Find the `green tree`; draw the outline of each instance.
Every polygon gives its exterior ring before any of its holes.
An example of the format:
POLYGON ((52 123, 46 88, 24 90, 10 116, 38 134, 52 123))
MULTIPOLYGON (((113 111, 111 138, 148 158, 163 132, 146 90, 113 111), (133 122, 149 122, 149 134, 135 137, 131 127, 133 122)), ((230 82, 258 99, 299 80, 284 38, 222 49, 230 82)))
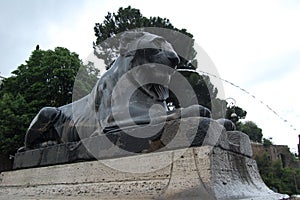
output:
POLYGON ((262 153, 264 154, 255 157, 260 174, 265 181, 268 177, 264 177, 269 173, 269 169, 271 165, 271 161, 267 154, 268 153, 262 153))
POLYGON ((250 121, 246 121, 245 123, 239 122, 237 124, 237 130, 238 130, 247 134, 252 141, 261 143, 262 141, 263 134, 262 133, 262 129, 257 126, 254 122, 250 121))
MULTIPOLYGON (((241 108, 237 106, 233 109, 228 107, 228 103, 225 100, 217 98, 218 90, 211 82, 209 76, 200 74, 195 70, 179 70, 178 72, 183 75, 191 86, 194 91, 187 91, 186 86, 181 84, 177 84, 176 87, 177 93, 184 94, 185 98, 183 98, 183 102, 179 103, 174 93, 171 90, 169 99, 167 99, 167 102, 172 104, 175 108, 184 107, 191 105, 196 102, 200 105, 204 106, 212 111, 212 118, 215 119, 224 118, 230 119, 230 115, 226 116, 230 113, 236 112, 238 119, 245 119, 247 112, 241 108)), ((171 84, 176 84, 171 80, 171 84)))
POLYGON ((263 138, 262 143, 264 146, 268 146, 273 145, 272 138, 270 137, 271 138, 266 139, 268 138, 263 138))
MULTIPOLYGON (((139 10, 129 6, 125 8, 120 7, 117 13, 108 13, 102 23, 96 23, 94 28, 96 40, 93 44, 95 54, 98 58, 103 59, 108 69, 113 60, 117 58, 119 53, 119 43, 118 39, 114 40, 116 35, 125 31, 139 28, 141 30, 145 30, 144 27, 155 27, 164 28, 177 31, 189 37, 188 41, 185 37, 179 38, 178 34, 173 34, 169 32, 161 30, 157 31, 154 29, 146 29, 146 31, 159 35, 165 38, 169 38, 169 42, 172 44, 175 51, 179 52, 181 61, 177 68, 184 69, 197 69, 196 53, 194 45, 193 35, 185 29, 179 29, 173 26, 169 19, 158 17, 144 17, 139 10)), ((215 119, 220 118, 225 116, 226 108, 224 110, 224 105, 227 105, 226 101, 216 98, 218 91, 210 81, 208 76, 198 74, 196 71, 192 72, 183 71, 181 72, 187 79, 196 93, 196 97, 190 95, 193 94, 186 94, 185 89, 178 84, 178 90, 181 90, 187 97, 185 102, 180 102, 185 105, 180 105, 174 94, 171 91, 168 101, 176 107, 186 106, 190 105, 190 101, 196 98, 199 104, 211 109, 212 103, 216 106, 220 106, 220 109, 214 109, 214 113, 211 113, 215 119)), ((240 118, 244 118, 246 116, 246 112, 237 113, 240 118)))
MULTIPOLYGON (((218 91, 211 82, 209 77, 204 75, 200 75, 198 72, 189 70, 187 71, 183 70, 178 72, 182 75, 183 75, 191 86, 193 90, 194 91, 187 91, 186 85, 178 84, 176 86, 177 93, 184 94, 185 98, 181 99, 185 102, 178 102, 178 100, 173 92, 170 92, 170 97, 168 100, 169 102, 173 102, 173 105, 177 108, 182 107, 186 107, 192 104, 192 102, 197 102, 201 105, 211 109, 211 100, 216 98, 218 91)), ((172 81, 177 81, 172 79, 170 84, 177 84, 172 81)))
MULTIPOLYGON (((117 34, 129 30, 140 28, 142 31, 144 27, 156 27, 169 29, 181 32, 191 38, 194 36, 185 29, 179 29, 173 26, 170 21, 166 18, 156 17, 152 17, 148 18, 143 16, 138 9, 132 8, 129 6, 125 8, 120 7, 117 13, 109 13, 105 16, 105 20, 101 23, 96 23, 94 28, 96 39, 97 40, 93 43, 95 55, 99 58, 103 59, 108 69, 112 61, 118 57, 119 51, 119 40, 112 40, 117 34), (108 37, 111 39, 107 41, 108 37)), ((191 39, 185 43, 184 51, 185 59, 181 58, 181 63, 179 66, 187 68, 195 68, 197 64, 195 59, 196 53, 193 47, 195 41, 191 39)), ((182 45, 177 44, 182 44, 182 40, 178 39, 178 35, 172 35, 168 32, 164 33, 163 31, 156 32, 155 30, 146 30, 158 35, 164 36, 164 34, 168 34, 168 38, 173 38, 168 41, 172 44, 176 51, 177 48, 183 49, 182 45)))
POLYGON ((23 96, 18 93, 15 97, 10 93, 5 93, 2 97, 0 101, 0 111, 1 109, 0 116, 0 153, 7 155, 12 154, 22 145, 24 138, 25 133, 28 126, 30 122, 30 118, 31 118, 33 114, 27 113, 28 109, 28 105, 23 96))
POLYGON ((93 62, 89 62, 86 64, 79 68, 74 85, 73 92, 73 101, 77 100, 85 96, 90 93, 92 89, 93 89, 97 82, 100 77, 100 70, 95 67, 93 62))
POLYGON ((298 168, 284 168, 283 169, 281 160, 279 159, 275 161, 271 161, 267 154, 265 153, 263 154, 255 157, 261 177, 268 187, 280 193, 292 195, 292 194, 296 194, 300 192, 299 185, 298 187, 300 180, 300 169, 298 168))
POLYGON ((41 108, 47 105, 56 107, 72 102, 72 91, 74 82, 77 72, 82 64, 76 53, 72 53, 67 48, 58 47, 53 50, 37 50, 33 51, 28 61, 24 64, 18 67, 18 69, 12 72, 13 76, 8 78, 3 81, 3 86, 0 92, 0 95, 4 93, 11 92, 15 96, 20 93, 24 98, 33 112, 37 112, 41 108))
POLYGON ((216 99, 212 99, 211 104, 212 105, 214 109, 210 111, 212 111, 212 117, 213 119, 217 119, 224 118, 225 116, 226 110, 228 109, 227 106, 228 103, 224 100, 219 98, 214 98, 216 99))
POLYGON ((235 113, 237 116, 237 121, 239 121, 241 119, 245 119, 246 115, 247 115, 247 111, 246 111, 241 108, 237 106, 233 106, 235 107, 227 107, 225 117, 226 119, 230 119, 232 118, 232 114, 235 113))
POLYGON ((81 69, 81 79, 77 79, 78 91, 82 90, 84 94, 91 90, 95 83, 99 72, 91 64, 84 66, 76 53, 70 52, 67 48, 58 47, 53 50, 35 50, 24 64, 20 65, 16 70, 12 72, 13 76, 4 79, 0 87, 0 146, 0 153, 8 155, 14 153, 18 147, 23 146, 24 137, 26 130, 29 126, 30 122, 42 107, 49 106, 57 107, 72 102, 73 87, 77 72, 81 69), (88 76, 92 74, 94 76, 88 76))

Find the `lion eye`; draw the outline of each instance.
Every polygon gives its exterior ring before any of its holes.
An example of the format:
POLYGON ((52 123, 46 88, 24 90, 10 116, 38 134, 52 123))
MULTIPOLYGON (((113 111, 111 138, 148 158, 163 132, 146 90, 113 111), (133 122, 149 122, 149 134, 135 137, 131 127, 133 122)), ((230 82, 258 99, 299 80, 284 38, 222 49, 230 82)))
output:
POLYGON ((147 55, 153 55, 158 54, 161 50, 161 49, 147 48, 148 49, 144 49, 144 54, 147 55))

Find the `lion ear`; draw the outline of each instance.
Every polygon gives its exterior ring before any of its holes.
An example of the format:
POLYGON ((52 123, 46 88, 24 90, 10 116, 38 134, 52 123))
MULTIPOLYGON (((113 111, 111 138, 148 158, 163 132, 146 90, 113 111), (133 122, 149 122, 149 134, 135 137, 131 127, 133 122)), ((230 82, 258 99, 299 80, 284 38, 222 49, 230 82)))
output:
POLYGON ((120 48, 120 54, 121 56, 125 56, 129 54, 127 53, 133 52, 137 49, 139 38, 143 37, 146 34, 143 32, 137 32, 130 31, 126 32, 121 35, 120 48))

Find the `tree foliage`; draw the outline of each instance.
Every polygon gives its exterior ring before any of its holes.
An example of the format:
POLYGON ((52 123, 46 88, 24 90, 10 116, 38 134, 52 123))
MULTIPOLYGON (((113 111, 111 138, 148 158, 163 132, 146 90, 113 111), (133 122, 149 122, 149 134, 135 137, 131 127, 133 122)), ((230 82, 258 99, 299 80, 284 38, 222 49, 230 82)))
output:
POLYGON ((30 117, 31 117, 30 113, 27 113, 28 109, 28 105, 23 96, 18 93, 15 97, 10 93, 5 93, 2 97, 0 101, 0 111, 1 109, 0 116, 0 153, 8 154, 13 154, 16 149, 19 148, 23 141, 27 126, 30 122, 30 117))
MULTIPOLYGON (((116 35, 125 31, 139 28, 139 30, 144 30, 161 36, 165 38, 168 38, 173 47, 178 53, 181 61, 178 66, 179 69, 197 69, 197 62, 195 58, 197 53, 194 48, 194 40, 191 38, 194 36, 185 29, 179 29, 173 26, 168 18, 154 17, 144 17, 139 10, 129 6, 125 8, 120 7, 117 13, 108 13, 102 23, 96 23, 94 28, 96 40, 93 44, 96 56, 101 59, 103 59, 108 69, 113 60, 117 58, 119 53, 119 39, 113 40, 116 35), (164 28, 180 32, 190 38, 186 41, 186 37, 181 37, 177 34, 173 34, 162 30, 157 31, 154 29, 144 29, 144 27, 155 27, 164 28)), ((215 119, 225 117, 227 106, 227 102, 217 98, 218 90, 210 81, 208 76, 198 74, 196 71, 181 71, 182 75, 188 80, 195 92, 196 96, 191 96, 194 94, 187 94, 184 87, 179 84, 177 89, 188 98, 185 98, 186 102, 180 102, 185 105, 180 105, 175 95, 171 92, 168 102, 173 104, 175 107, 188 106, 196 98, 199 104, 211 109, 212 105, 216 108, 212 114, 215 119)), ((245 118, 246 112, 237 106, 237 109, 239 118, 245 118)))
POLYGON ((247 134, 252 141, 261 143, 262 141, 263 134, 262 133, 262 129, 257 126, 254 122, 250 121, 246 121, 245 123, 239 122, 237 124, 237 130, 238 130, 247 134))
MULTIPOLYGON (((129 6, 125 8, 120 7, 117 13, 108 13, 102 23, 96 23, 94 28, 96 39, 97 40, 93 43, 95 55, 99 58, 103 59, 108 69, 113 60, 114 60, 118 57, 119 53, 119 39, 113 40, 116 35, 125 31, 140 28, 140 30, 144 30, 145 27, 155 27, 164 28, 177 31, 191 38, 194 36, 185 29, 179 29, 173 26, 170 21, 166 18, 156 17, 152 17, 148 18, 143 16, 139 10, 129 6), (110 38, 110 40, 106 39, 110 38)), ((196 53, 193 47, 195 41, 191 39, 185 43, 185 50, 184 55, 187 55, 187 57, 181 59, 181 63, 179 66, 186 67, 195 68, 197 64, 195 59, 196 53)), ((159 31, 152 29, 147 31, 164 37, 164 34, 168 34, 168 38, 173 38, 168 41, 174 46, 175 50, 177 46, 182 49, 182 45, 178 45, 178 43, 182 44, 182 41, 178 40, 178 35, 173 35, 169 32, 159 31)))
POLYGON ((93 62, 89 62, 86 64, 79 68, 74 85, 73 90, 73 95, 72 93, 73 99, 73 101, 77 100, 89 94, 96 84, 100 76, 100 70, 95 67, 93 62))
POLYGON ((4 80, 2 89, 0 94, 11 92, 14 97, 18 94, 22 95, 29 106, 31 108, 36 112, 45 105, 57 107, 72 101, 72 91, 74 82, 77 72, 82 64, 77 54, 70 52, 67 48, 58 47, 53 50, 37 50, 33 51, 28 61, 24 64, 18 67, 18 69, 12 72, 13 76, 4 80))
POLYGON ((237 121, 239 121, 241 119, 245 119, 246 115, 247 115, 247 111, 244 110, 238 106, 233 106, 235 107, 228 107, 226 111, 225 117, 226 119, 230 119, 232 118, 232 114, 235 113, 237 116, 237 121))
MULTIPOLYGON (((16 70, 12 72, 13 76, 4 79, 0 87, 0 107, 1 111, 0 116, 0 153, 11 154, 17 150, 17 148, 23 146, 24 137, 26 130, 29 126, 30 122, 42 107, 49 106, 57 107, 72 102, 72 95, 74 82, 79 69, 82 65, 84 73, 80 74, 95 74, 94 79, 95 79, 98 72, 89 67, 84 67, 77 54, 72 52, 65 48, 58 47, 53 50, 34 50, 26 63, 19 66, 16 70)), ((85 78, 79 89, 89 90, 91 88, 85 78)))
MULTIPOLYGON (((175 108, 186 107, 190 105, 194 102, 196 102, 200 105, 204 106, 212 111, 212 118, 214 119, 225 118, 230 119, 230 114, 236 113, 239 119, 245 119, 247 112, 241 108, 237 106, 230 108, 226 100, 218 98, 218 90, 212 83, 209 76, 198 73, 196 70, 179 70, 179 73, 184 76, 194 91, 188 91, 185 85, 180 84, 177 83, 176 88, 177 92, 184 95, 183 102, 179 103, 174 93, 171 90, 169 99, 167 99, 167 102, 172 104, 175 108)), ((172 82, 173 80, 171 79, 171 84, 176 84, 172 82)))
POLYGON ((170 98, 168 100, 169 102, 173 102, 173 105, 177 108, 182 107, 186 107, 197 101, 198 103, 199 104, 208 108, 211 109, 211 100, 216 98, 218 91, 215 87, 211 82, 209 77, 204 75, 200 75, 198 72, 189 70, 190 71, 179 71, 180 74, 184 76, 190 85, 192 87, 193 91, 188 91, 186 87, 188 87, 187 86, 181 83, 180 84, 172 82, 177 80, 171 79, 171 84, 176 84, 176 87, 177 93, 184 94, 184 98, 181 100, 185 102, 179 102, 175 95, 171 90, 170 94, 170 98))
POLYGON ((273 145, 272 138, 268 138, 267 140, 267 138, 263 138, 262 143, 264 146, 268 146, 273 145))
POLYGON ((300 184, 300 169, 298 168, 283 168, 280 160, 272 161, 271 161, 266 153, 262 154, 255 157, 261 177, 268 187, 280 193, 292 195, 293 194, 299 194, 300 190, 298 187, 300 184))

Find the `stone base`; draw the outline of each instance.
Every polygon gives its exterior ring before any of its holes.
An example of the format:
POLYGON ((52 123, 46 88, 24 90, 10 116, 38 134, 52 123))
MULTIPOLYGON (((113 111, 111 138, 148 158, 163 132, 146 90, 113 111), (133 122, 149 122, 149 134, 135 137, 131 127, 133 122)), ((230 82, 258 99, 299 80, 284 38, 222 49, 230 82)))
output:
POLYGON ((101 160, 36 168, 25 169, 1 173, 0 180, 0 199, 88 199, 190 199, 269 199, 282 199, 285 195, 275 193, 268 188, 266 186, 261 179, 257 169, 256 162, 250 158, 252 153, 248 136, 239 132, 224 132, 215 145, 206 145, 199 147, 186 148, 118 158, 106 159, 101 160))
POLYGON ((214 145, 220 136, 224 131, 223 127, 215 121, 209 118, 194 117, 168 121, 164 124, 161 123, 153 125, 149 129, 149 126, 129 127, 125 130, 114 131, 113 133, 97 135, 89 138, 86 138, 78 142, 60 144, 43 148, 16 153, 14 160, 14 164, 13 169, 19 169, 53 165, 84 161, 98 160, 110 158, 129 156, 156 151, 163 151, 182 148, 187 148, 191 146, 200 146, 204 144, 214 145), (150 135, 146 137, 140 137, 146 133, 150 135), (153 130, 153 134, 148 133, 153 130), (138 135, 137 138, 133 136, 138 135))

